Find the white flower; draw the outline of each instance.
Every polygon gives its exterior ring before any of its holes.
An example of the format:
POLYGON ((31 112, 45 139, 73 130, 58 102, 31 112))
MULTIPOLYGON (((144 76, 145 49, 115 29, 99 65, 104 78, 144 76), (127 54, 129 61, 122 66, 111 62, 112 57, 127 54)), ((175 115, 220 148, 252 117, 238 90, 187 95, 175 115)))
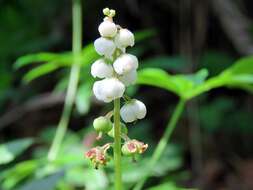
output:
POLYGON ((123 54, 117 58, 113 64, 113 66, 117 74, 118 73, 120 75, 124 74, 137 69, 138 67, 138 58, 137 60, 136 56, 129 54, 123 54))
POLYGON ((94 46, 96 51, 99 55, 103 55, 108 58, 112 58, 112 54, 113 54, 116 48, 116 47, 113 41, 106 38, 101 37, 97 39, 96 39, 94 43, 94 46))
POLYGON ((93 92, 97 99, 108 103, 115 99, 122 97, 124 93, 125 89, 125 87, 123 83, 116 78, 107 78, 100 81, 95 82, 93 86, 93 92))
POLYGON ((108 20, 104 20, 99 26, 98 28, 99 32, 102 37, 113 37, 115 36, 117 32, 117 28, 115 24, 112 21, 108 20))
POLYGON ((131 46, 131 48, 134 44, 134 36, 132 32, 127 29, 120 29, 120 30, 116 36, 115 39, 116 46, 119 48, 125 48, 129 46, 131 46))
POLYGON ((130 71, 130 72, 123 75, 119 77, 120 81, 121 81, 123 82, 125 86, 127 86, 135 84, 135 83, 137 79, 137 71, 135 70, 134 70, 130 71))
POLYGON ((146 108, 145 104, 138 100, 134 99, 130 101, 130 103, 125 104, 120 110, 120 115, 124 122, 129 123, 127 122, 132 122, 138 119, 143 119, 145 116, 147 111, 146 108))
POLYGON ((94 78, 98 77, 99 78, 104 78, 111 77, 113 73, 113 69, 112 65, 106 63, 104 59, 99 59, 93 63, 91 67, 91 74, 94 78))

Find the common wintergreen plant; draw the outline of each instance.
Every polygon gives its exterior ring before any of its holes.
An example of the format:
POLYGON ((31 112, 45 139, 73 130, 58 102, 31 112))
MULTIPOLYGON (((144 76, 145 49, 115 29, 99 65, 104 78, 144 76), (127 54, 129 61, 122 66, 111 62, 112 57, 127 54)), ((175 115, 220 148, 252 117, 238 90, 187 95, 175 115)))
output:
POLYGON ((106 165, 108 159, 107 150, 112 146, 114 153, 115 175, 115 189, 120 190, 122 189, 121 169, 121 154, 135 158, 135 154, 142 154, 148 147, 148 145, 135 139, 130 139, 127 135, 127 130, 124 123, 120 123, 120 116, 125 123, 133 122, 139 119, 143 119, 147 113, 145 104, 138 100, 129 98, 125 93, 127 86, 132 85, 136 82, 137 78, 138 58, 133 55, 126 52, 126 48, 134 45, 134 36, 132 32, 117 25, 113 22, 113 18, 115 15, 115 11, 106 7, 103 11, 105 16, 104 21, 99 25, 98 30, 101 36, 101 37, 95 40, 94 45, 96 52, 103 57, 94 62, 91 67, 91 75, 95 78, 100 78, 101 80, 96 81, 93 86, 93 92, 96 98, 101 101, 107 103, 114 101, 114 110, 103 116, 96 118, 93 123, 94 128, 99 134, 97 139, 101 138, 104 133, 114 138, 114 142, 93 148, 86 153, 86 157, 90 159, 96 169, 101 165, 106 165), (120 99, 124 98, 124 104, 120 109, 120 99), (121 147, 121 138, 125 141, 121 147), (113 117, 113 124, 111 118, 113 117))

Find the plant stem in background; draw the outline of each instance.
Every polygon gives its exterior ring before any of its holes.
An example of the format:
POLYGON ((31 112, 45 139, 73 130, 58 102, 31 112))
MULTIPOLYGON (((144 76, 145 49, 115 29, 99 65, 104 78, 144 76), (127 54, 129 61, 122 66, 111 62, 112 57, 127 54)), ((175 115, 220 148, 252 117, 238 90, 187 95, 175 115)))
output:
POLYGON ((122 182, 121 165, 121 134, 120 117, 120 98, 119 98, 115 100, 114 101, 114 155, 115 173, 115 190, 122 190, 122 182))
POLYGON ((148 169, 141 180, 137 183, 133 190, 141 190, 145 182, 149 176, 152 172, 151 171, 156 164, 157 162, 160 158, 165 149, 175 128, 179 118, 183 111, 184 110, 185 100, 181 99, 177 105, 175 111, 174 111, 170 121, 169 122, 164 133, 157 146, 154 152, 148 165, 148 169))
POLYGON ((73 60, 73 64, 71 68, 70 77, 68 85, 63 111, 58 125, 57 130, 48 154, 48 159, 51 161, 55 160, 59 151, 61 145, 66 132, 74 102, 78 84, 80 72, 80 65, 81 60, 80 59, 80 55, 82 47, 82 16, 81 1, 79 0, 73 0, 73 8, 72 12, 73 20, 73 36, 72 40, 73 44, 72 43, 73 60))

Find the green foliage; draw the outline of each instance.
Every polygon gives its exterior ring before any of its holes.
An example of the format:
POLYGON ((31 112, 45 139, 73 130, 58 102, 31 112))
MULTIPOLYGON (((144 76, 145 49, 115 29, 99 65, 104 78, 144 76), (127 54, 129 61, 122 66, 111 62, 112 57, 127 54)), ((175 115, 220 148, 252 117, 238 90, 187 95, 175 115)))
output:
POLYGON ((180 97, 184 99, 190 99, 214 88, 226 86, 228 87, 232 87, 244 89, 251 91, 253 90, 253 60, 252 56, 247 58, 244 58, 235 62, 235 64, 225 70, 218 75, 205 80, 208 74, 207 70, 203 69, 192 75, 171 75, 161 69, 149 68, 139 71, 138 80, 138 84, 144 84, 159 87, 167 90, 172 92, 176 94, 180 97))
POLYGON ((28 138, 27 139, 23 139, 17 140, 11 142, 5 143, 0 145, 0 156, 1 154, 0 161, 0 165, 2 164, 6 164, 12 161, 18 156, 31 145, 32 145, 33 141, 32 139, 28 138))

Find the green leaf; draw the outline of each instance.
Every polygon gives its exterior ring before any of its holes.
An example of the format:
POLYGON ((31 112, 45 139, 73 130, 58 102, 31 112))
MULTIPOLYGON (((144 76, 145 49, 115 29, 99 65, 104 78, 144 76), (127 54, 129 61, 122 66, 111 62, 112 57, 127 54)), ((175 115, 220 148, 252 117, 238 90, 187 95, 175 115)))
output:
POLYGON ((53 61, 58 58, 59 55, 55 53, 41 52, 42 53, 30 54, 26 55, 19 58, 18 58, 14 64, 14 68, 17 69, 18 69, 27 65, 38 62, 46 62, 53 61))
POLYGON ((189 93, 195 89, 203 83, 208 74, 208 71, 204 69, 192 75, 173 75, 173 76, 165 72, 164 70, 152 68, 147 68, 149 69, 144 69, 138 72, 138 83, 140 84, 144 84, 159 87, 165 89, 174 93, 178 95, 179 97, 187 99, 188 98, 189 98, 188 92, 189 93))
POLYGON ((49 73, 53 71, 54 71, 60 67, 56 62, 47 62, 49 63, 45 63, 32 69, 28 72, 25 75, 23 79, 23 81, 27 83, 30 82, 35 79, 39 77, 49 73))
POLYGON ((57 184, 62 177, 63 179, 64 174, 63 172, 59 172, 52 175, 41 179, 37 179, 33 181, 29 182, 28 182, 24 185, 17 190, 54 190, 57 184))
POLYGON ((0 165, 2 164, 6 164, 12 161, 25 150, 31 145, 32 145, 33 141, 31 138, 27 138, 25 139, 17 140, 3 144, 0 145, 0 156, 1 154, 0 161, 0 165))

